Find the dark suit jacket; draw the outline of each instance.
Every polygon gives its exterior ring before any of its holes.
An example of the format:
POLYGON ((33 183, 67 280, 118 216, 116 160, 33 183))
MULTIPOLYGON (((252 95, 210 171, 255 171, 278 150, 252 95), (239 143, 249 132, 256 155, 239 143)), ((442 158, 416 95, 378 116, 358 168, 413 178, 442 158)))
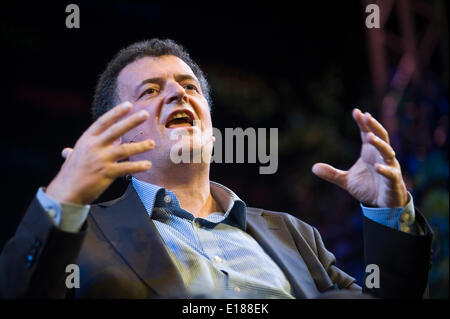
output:
MULTIPOLYGON (((92 206, 87 220, 79 233, 64 232, 54 227, 38 201, 34 199, 15 234, 5 246, 0 257, 0 296, 4 298, 61 298, 66 297, 89 298, 158 298, 187 297, 181 277, 167 252, 161 237, 132 186, 129 186, 123 196, 115 200, 92 206), (68 275, 65 271, 68 264, 78 264, 80 268, 80 288, 66 289, 65 280, 68 275)), ((335 257, 326 249, 319 233, 315 228, 288 214, 255 208, 247 208, 247 231, 276 262, 288 278, 297 298, 314 298, 325 292, 341 290, 352 291, 362 291, 354 279, 335 266, 335 257)), ((424 231, 422 236, 411 235, 384 226, 363 217, 365 258, 366 264, 378 264, 380 271, 380 288, 362 289, 378 297, 395 298, 422 298, 427 285, 430 259, 432 232, 422 213, 416 211, 416 220, 424 231)))

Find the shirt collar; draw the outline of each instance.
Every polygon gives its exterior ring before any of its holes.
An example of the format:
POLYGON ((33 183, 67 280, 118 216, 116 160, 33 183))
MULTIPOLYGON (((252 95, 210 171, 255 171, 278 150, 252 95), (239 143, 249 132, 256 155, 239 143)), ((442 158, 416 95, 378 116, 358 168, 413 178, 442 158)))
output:
MULTIPOLYGON (((232 191, 228 188, 216 182, 210 181, 210 192, 214 198, 225 211, 225 214, 218 215, 214 213, 208 216, 207 219, 212 222, 216 221, 220 222, 232 218, 237 223, 238 227, 245 231, 246 227, 246 204, 232 191)), ((153 209, 157 207, 180 208, 178 200, 175 194, 171 191, 159 186, 142 181, 132 177, 132 184, 144 205, 145 209, 151 218, 153 209)))

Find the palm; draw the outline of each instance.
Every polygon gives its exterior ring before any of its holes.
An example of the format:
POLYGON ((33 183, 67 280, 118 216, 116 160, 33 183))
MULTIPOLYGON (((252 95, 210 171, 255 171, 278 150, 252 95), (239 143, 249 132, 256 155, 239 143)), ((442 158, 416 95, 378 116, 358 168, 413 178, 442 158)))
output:
POLYGON ((347 189, 349 193, 361 202, 374 206, 381 207, 389 207, 389 195, 388 197, 389 189, 389 180, 376 172, 374 168, 376 163, 384 163, 376 148, 369 144, 363 144, 360 157, 354 165, 349 169, 347 177, 347 189))
POLYGON ((395 158, 395 154, 389 144, 389 139, 387 133, 381 125, 373 118, 369 115, 363 115, 357 108, 352 114, 361 131, 362 147, 360 157, 348 171, 344 171, 336 169, 327 164, 319 163, 313 167, 313 172, 319 176, 327 180, 336 184, 346 190, 354 197, 361 202, 367 205, 379 207, 400 207, 406 205, 407 192, 401 174, 400 166, 398 162, 395 158))

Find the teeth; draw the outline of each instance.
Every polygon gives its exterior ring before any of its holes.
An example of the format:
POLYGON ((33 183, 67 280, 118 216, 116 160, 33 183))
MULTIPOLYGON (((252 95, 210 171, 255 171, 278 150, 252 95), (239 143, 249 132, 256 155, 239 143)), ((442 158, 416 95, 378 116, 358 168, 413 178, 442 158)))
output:
POLYGON ((184 117, 190 118, 190 117, 187 113, 183 112, 178 112, 180 113, 177 113, 173 115, 169 118, 168 122, 174 119, 181 118, 186 118, 184 117))

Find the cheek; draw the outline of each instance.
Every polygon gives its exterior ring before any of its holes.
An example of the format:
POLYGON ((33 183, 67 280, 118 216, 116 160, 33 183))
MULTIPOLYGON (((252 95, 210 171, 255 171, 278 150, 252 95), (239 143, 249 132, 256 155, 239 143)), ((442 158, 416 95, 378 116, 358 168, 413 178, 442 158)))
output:
POLYGON ((147 138, 154 138, 150 136, 155 134, 156 130, 160 126, 159 124, 158 103, 139 102, 134 104, 135 112, 143 110, 147 111, 149 113, 149 117, 146 121, 135 128, 134 130, 141 131, 145 133, 145 135, 149 135, 147 138))
POLYGON ((203 119, 202 128, 205 129, 212 129, 212 122, 211 115, 209 111, 210 110, 206 110, 204 114, 203 112, 203 119))
POLYGON ((210 110, 208 104, 205 99, 204 97, 200 98, 192 98, 191 102, 195 109, 197 113, 197 114, 202 122, 202 127, 204 128, 208 128, 212 126, 212 123, 210 110))
POLYGON ((158 135, 155 126, 151 120, 150 117, 148 120, 138 126, 135 127, 122 136, 124 141, 133 142, 138 142, 143 141, 149 139, 153 139, 153 140, 157 139, 158 135))

